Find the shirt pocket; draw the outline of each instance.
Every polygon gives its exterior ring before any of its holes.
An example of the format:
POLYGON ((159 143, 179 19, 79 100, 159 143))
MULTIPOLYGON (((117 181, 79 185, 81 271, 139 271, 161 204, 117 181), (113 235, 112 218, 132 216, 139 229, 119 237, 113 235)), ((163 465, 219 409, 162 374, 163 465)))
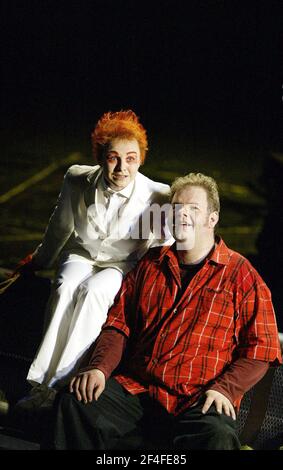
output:
POLYGON ((235 311, 233 298, 233 294, 224 288, 217 289, 206 287, 203 292, 202 297, 202 320, 206 326, 207 332, 216 343, 220 343, 223 345, 227 342, 229 343, 234 342, 234 335, 235 311))

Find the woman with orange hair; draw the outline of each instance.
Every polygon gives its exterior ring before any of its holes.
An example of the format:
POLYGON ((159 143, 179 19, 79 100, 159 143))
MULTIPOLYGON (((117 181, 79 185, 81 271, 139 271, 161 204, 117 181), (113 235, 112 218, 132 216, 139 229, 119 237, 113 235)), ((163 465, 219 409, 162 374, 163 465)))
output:
POLYGON ((85 352, 97 337, 106 318, 109 309, 121 285, 123 277, 152 246, 172 242, 164 233, 158 235, 150 228, 140 236, 139 228, 141 219, 153 204, 161 205, 166 202, 169 189, 167 185, 153 181, 140 173, 139 168, 144 161, 147 149, 147 139, 146 132, 135 113, 131 110, 105 113, 98 122, 92 134, 93 152, 98 164, 94 166, 76 165, 71 166, 65 176, 63 185, 54 211, 51 217, 42 242, 33 254, 30 267, 37 269, 50 267, 59 256, 59 267, 47 307, 45 335, 28 373, 28 381, 34 386, 29 395, 21 401, 21 405, 28 408, 41 405, 58 388, 67 382, 69 378, 75 371, 85 352))

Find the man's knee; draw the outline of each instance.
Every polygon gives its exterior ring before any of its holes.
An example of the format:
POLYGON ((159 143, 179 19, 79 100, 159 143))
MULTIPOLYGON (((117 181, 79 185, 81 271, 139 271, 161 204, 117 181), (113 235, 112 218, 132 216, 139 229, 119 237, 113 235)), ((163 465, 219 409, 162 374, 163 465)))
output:
POLYGON ((240 446, 236 431, 235 421, 233 421, 231 417, 221 414, 220 415, 212 413, 212 414, 203 415, 200 419, 196 420, 188 418, 182 421, 182 424, 179 426, 174 438, 174 447, 177 448, 190 450, 194 449, 203 450, 237 450, 240 446))
POLYGON ((73 415, 74 417, 74 411, 76 415, 81 404, 80 403, 75 396, 76 395, 66 392, 64 392, 59 394, 57 398, 57 402, 56 411, 57 417, 62 418, 63 422, 68 422, 73 415))
POLYGON ((217 416, 212 416, 210 420, 207 425, 208 439, 208 449, 223 450, 237 450, 240 446, 236 431, 235 421, 231 417, 221 414, 217 416))
POLYGON ((55 447, 58 449, 94 449, 98 450, 119 448, 124 445, 136 446, 140 445, 140 438, 136 431, 135 421, 128 416, 128 412, 122 405, 119 409, 118 402, 118 393, 121 388, 120 384, 110 380, 109 386, 101 396, 97 402, 93 402, 86 404, 79 402, 73 394, 68 393, 64 393, 58 398, 56 414, 55 439, 55 447))

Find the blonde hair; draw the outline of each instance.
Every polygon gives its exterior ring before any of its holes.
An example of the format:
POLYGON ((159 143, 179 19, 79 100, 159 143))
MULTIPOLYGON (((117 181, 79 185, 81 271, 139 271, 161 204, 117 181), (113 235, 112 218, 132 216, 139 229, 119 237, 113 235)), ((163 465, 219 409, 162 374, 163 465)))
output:
POLYGON ((100 163, 102 163, 104 150, 111 140, 115 138, 127 139, 129 140, 136 139, 139 145, 141 157, 141 163, 144 163, 146 152, 148 149, 148 143, 146 131, 140 122, 138 116, 131 110, 123 110, 116 112, 107 112, 102 115, 91 135, 94 158, 100 163))
POLYGON ((181 190, 188 186, 195 186, 203 188, 206 191, 208 204, 208 209, 210 213, 215 211, 220 212, 220 204, 218 188, 216 181, 211 177, 205 175, 201 173, 190 173, 184 177, 180 177, 175 180, 171 186, 170 193, 170 198, 172 202, 173 197, 176 192, 181 190))

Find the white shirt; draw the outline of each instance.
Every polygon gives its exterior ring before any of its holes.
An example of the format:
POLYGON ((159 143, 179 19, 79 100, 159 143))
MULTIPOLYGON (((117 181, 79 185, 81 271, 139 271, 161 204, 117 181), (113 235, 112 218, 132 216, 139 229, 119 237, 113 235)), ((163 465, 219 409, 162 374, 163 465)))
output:
POLYGON ((134 185, 134 181, 133 181, 123 189, 119 191, 115 191, 107 185, 105 179, 101 175, 97 184, 97 188, 94 188, 95 194, 95 201, 99 201, 98 202, 100 206, 97 210, 101 209, 104 215, 105 219, 105 226, 107 234, 109 235, 113 229, 113 226, 117 218, 119 218, 120 210, 128 201, 133 191, 134 185))
POLYGON ((164 184, 155 182, 138 172, 134 181, 121 191, 115 192, 106 186, 103 176, 102 168, 98 166, 93 167, 78 165, 73 165, 65 175, 64 183, 55 208, 50 220, 42 242, 34 253, 35 262, 40 266, 51 266, 61 251, 62 257, 77 256, 83 257, 99 267, 113 267, 124 273, 128 272, 147 251, 150 247, 166 244, 172 244, 173 240, 166 230, 166 238, 157 237, 150 229, 140 240, 135 235, 140 219, 149 209, 153 203, 161 204, 168 202, 169 186, 164 184))

